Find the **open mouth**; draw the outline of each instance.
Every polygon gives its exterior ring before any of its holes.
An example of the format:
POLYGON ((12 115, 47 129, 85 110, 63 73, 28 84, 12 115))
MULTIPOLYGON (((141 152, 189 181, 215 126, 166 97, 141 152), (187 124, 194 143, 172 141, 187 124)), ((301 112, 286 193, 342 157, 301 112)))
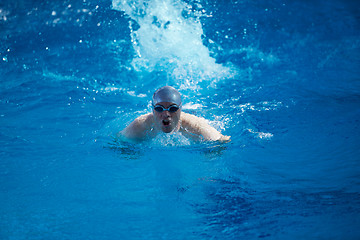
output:
POLYGON ((166 119, 162 121, 163 125, 165 126, 169 126, 170 125, 170 121, 167 119, 166 119))

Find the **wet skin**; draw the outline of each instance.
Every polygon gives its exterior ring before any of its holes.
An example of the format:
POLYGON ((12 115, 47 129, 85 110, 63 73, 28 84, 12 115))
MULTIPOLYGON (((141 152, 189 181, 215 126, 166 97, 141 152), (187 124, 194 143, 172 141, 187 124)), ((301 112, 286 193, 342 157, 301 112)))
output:
MULTIPOLYGON (((175 112, 170 112, 166 110, 161 112, 157 112, 156 110, 153 110, 153 113, 155 125, 157 129, 161 129, 164 133, 169 133, 173 131, 178 131, 180 127, 181 108, 175 112)), ((159 105, 167 109, 171 106, 176 104, 169 102, 160 102, 155 105, 155 106, 159 106, 159 105)))

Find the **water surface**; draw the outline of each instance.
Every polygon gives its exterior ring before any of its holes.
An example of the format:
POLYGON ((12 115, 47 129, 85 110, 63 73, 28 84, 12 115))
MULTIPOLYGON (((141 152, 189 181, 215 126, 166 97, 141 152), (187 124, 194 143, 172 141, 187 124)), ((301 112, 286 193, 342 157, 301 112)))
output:
POLYGON ((360 235, 360 166, 359 162, 360 76, 359 4, 352 1, 199 1, 161 0, 133 1, 36 1, 4 1, 0 3, 0 203, 0 239, 358 239, 360 235), (162 134, 153 140, 137 144, 125 142, 115 138, 116 133, 138 116, 149 112, 152 92, 163 85, 172 85, 181 91, 184 102, 183 110, 207 119, 212 126, 233 139, 230 143, 194 143, 178 134, 168 135, 162 134))

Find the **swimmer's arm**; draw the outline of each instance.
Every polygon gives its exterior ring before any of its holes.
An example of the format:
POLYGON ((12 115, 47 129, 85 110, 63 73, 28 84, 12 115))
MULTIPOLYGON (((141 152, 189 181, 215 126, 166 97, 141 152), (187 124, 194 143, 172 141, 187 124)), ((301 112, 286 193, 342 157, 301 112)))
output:
POLYGON ((205 119, 186 113, 182 112, 181 116, 182 124, 183 128, 184 128, 191 133, 196 135, 201 136, 206 140, 213 141, 230 141, 230 136, 224 136, 213 127, 208 124, 205 119))
POLYGON ((138 117, 132 122, 124 129, 117 134, 118 137, 123 136, 124 136, 129 139, 134 140, 141 140, 146 138, 148 132, 151 127, 151 123, 152 113, 150 113, 138 117))

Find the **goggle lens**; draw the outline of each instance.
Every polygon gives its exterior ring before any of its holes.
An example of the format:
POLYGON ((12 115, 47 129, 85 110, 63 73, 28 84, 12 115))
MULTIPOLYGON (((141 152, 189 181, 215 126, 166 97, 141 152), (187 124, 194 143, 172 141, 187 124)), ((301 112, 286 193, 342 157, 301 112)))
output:
POLYGON ((179 107, 177 106, 171 106, 167 109, 160 105, 157 106, 156 107, 155 105, 154 110, 160 113, 164 111, 168 111, 172 113, 176 112, 177 110, 178 112, 179 107))

